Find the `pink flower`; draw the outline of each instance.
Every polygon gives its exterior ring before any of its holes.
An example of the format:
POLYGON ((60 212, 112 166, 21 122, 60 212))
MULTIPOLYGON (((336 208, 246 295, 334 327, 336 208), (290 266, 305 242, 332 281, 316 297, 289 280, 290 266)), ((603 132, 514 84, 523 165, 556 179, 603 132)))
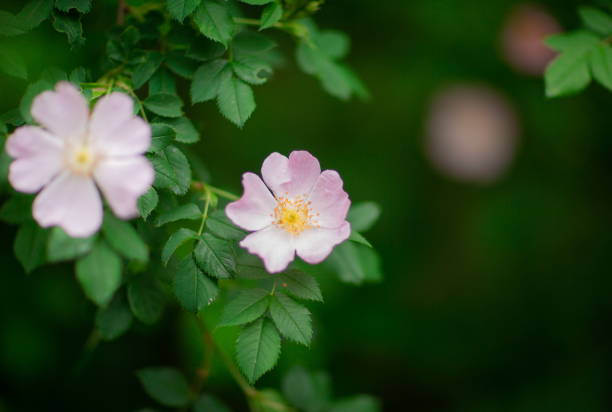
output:
POLYGON ((31 110, 32 116, 43 127, 23 126, 16 129, 6 142, 7 153, 16 160, 10 164, 9 181, 16 190, 27 193, 40 192, 33 203, 33 217, 43 227, 60 226, 72 237, 86 237, 92 235, 100 228, 103 218, 103 205, 99 190, 103 194, 114 213, 125 220, 137 216, 137 200, 153 183, 154 171, 150 163, 142 154, 150 147, 151 133, 150 126, 142 119, 134 115, 132 99, 124 94, 115 92, 101 98, 90 115, 87 101, 74 86, 66 82, 59 82, 54 91, 43 92, 34 99, 31 110))
POLYGON ((266 158, 262 166, 263 181, 259 176, 253 173, 244 173, 242 181, 245 193, 239 200, 229 204, 226 208, 226 214, 237 226, 252 232, 239 244, 250 252, 262 258, 268 272, 275 273, 283 271, 293 259, 296 254, 305 261, 312 264, 320 263, 330 254, 334 246, 339 244, 349 237, 351 230, 346 218, 350 203, 349 197, 343 189, 343 182, 338 173, 332 170, 321 171, 318 160, 306 151, 293 151, 288 158, 278 153, 273 153, 266 158))

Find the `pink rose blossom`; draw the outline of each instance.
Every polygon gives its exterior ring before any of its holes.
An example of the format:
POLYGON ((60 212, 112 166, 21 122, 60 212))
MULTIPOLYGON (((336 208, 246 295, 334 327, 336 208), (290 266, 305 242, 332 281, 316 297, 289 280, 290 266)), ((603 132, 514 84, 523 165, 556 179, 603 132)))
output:
POLYGON ((13 187, 20 192, 33 193, 40 191, 33 204, 33 217, 43 227, 60 226, 72 237, 86 237, 92 235, 100 228, 103 218, 103 207, 100 190, 116 215, 124 219, 137 216, 137 200, 153 183, 154 171, 150 163, 143 155, 150 146, 151 136, 150 126, 142 119, 134 115, 132 99, 124 94, 115 92, 100 98, 90 116, 88 102, 74 86, 66 82, 59 82, 54 91, 43 92, 34 99, 31 110, 32 116, 42 127, 26 126, 18 127, 6 142, 7 153, 15 159, 10 165, 9 180, 13 187))
POLYGON ((321 171, 318 160, 306 151, 293 151, 288 158, 278 153, 273 153, 266 158, 262 166, 263 181, 259 176, 253 173, 244 173, 242 181, 245 193, 239 200, 229 204, 226 208, 226 214, 237 226, 252 232, 239 244, 250 252, 262 258, 268 272, 275 273, 283 271, 293 259, 296 254, 305 261, 312 264, 320 263, 330 254, 334 246, 339 244, 349 237, 351 230, 346 218, 350 203, 349 197, 343 189, 343 182, 338 173, 332 170, 321 171))

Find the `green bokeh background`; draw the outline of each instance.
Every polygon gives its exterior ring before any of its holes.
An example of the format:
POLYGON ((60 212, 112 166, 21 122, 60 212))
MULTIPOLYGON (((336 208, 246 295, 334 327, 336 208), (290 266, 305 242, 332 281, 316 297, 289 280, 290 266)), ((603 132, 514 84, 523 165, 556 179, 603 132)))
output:
MULTIPOLYGON (((349 60, 371 90, 372 101, 342 103, 322 92, 316 80, 298 71, 291 57, 270 83, 256 89, 257 111, 242 131, 223 119, 213 104, 200 105, 188 110, 203 135, 198 151, 218 186, 238 192, 241 173, 258 170, 263 159, 272 151, 310 150, 326 168, 339 170, 353 201, 376 200, 384 210, 378 225, 367 234, 382 256, 385 280, 379 284, 356 287, 321 278, 326 303, 310 305, 317 333, 310 351, 287 342, 278 368, 263 378, 258 386, 277 386, 281 376, 294 364, 329 369, 336 394, 374 393, 387 411, 611 411, 611 376, 612 274, 609 261, 612 245, 612 146, 610 106, 612 95, 595 85, 578 97, 545 100, 543 80, 516 74, 500 56, 499 38, 504 20, 516 2, 447 0, 405 1, 329 0, 317 17, 321 27, 341 29, 351 35, 354 47, 349 60), (485 186, 459 183, 437 173, 423 154, 424 119, 432 96, 446 85, 464 81, 488 84, 508 97, 521 122, 520 147, 509 172, 495 184, 485 186)), ((89 356, 81 354, 92 327, 95 308, 82 294, 69 265, 47 266, 26 277, 12 253, 15 228, 2 224, 0 232, 0 410, 15 411, 54 410, 127 411, 154 405, 138 385, 133 371, 145 366, 174 365, 191 374, 200 361, 199 340, 191 321, 175 307, 167 311, 161 323, 151 328, 138 323, 119 341, 102 344, 89 356)), ((46 24, 15 41, 33 74, 52 65, 67 70, 97 61, 104 44, 103 32, 114 19, 114 3, 94 1, 94 11, 84 18, 88 47, 70 53, 63 38, 46 24)), ((238 389, 220 368, 211 378, 212 390, 238 410, 245 407, 238 389)), ((0 75, 0 113, 14 107, 26 86, 25 82, 0 75)), ((577 28, 576 1, 543 2, 565 28, 577 28)), ((3 10, 18 10, 21 2, 2 0, 3 10)), ((231 344, 232 330, 218 336, 231 344)), ((290 41, 280 43, 290 54, 290 41)))

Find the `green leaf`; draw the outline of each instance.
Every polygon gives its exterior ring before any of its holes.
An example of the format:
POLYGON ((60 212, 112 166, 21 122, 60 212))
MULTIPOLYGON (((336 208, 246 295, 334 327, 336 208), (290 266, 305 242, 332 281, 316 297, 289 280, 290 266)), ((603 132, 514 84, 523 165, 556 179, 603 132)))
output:
POLYGON ((202 218, 202 213, 197 205, 192 203, 188 203, 168 211, 159 215, 155 221, 155 225, 159 227, 165 224, 181 220, 196 220, 202 218))
POLYGON ((262 289, 250 289, 239 292, 236 296, 231 299, 224 309, 220 322, 218 326, 225 326, 240 325, 254 321, 263 315, 266 311, 268 307, 270 299, 269 291, 262 289))
POLYGON ((308 309, 293 300, 284 294, 277 294, 271 297, 270 308, 270 314, 276 326, 282 335, 289 339, 307 346, 309 345, 312 337, 312 327, 310 313, 308 309))
POLYGON ((156 190, 152 186, 148 191, 139 198, 137 202, 137 206, 141 217, 146 220, 151 213, 157 206, 159 201, 159 197, 156 190))
POLYGON ((153 324, 161 317, 165 305, 166 299, 164 294, 155 280, 147 276, 139 275, 131 280, 128 286, 128 299, 132 312, 137 319, 147 324, 153 324))
POLYGON ((30 273, 35 269, 43 264, 45 260, 45 248, 47 237, 47 233, 34 222, 27 222, 21 226, 17 232, 14 243, 14 251, 17 258, 22 265, 26 273, 30 273))
POLYGON ((47 258, 49 262, 56 262, 76 259, 90 252, 94 245, 96 239, 96 235, 86 238, 76 238, 70 237, 63 229, 56 227, 51 230, 47 245, 47 258))
POLYGON ((185 407, 189 404, 191 394, 188 383, 183 375, 175 369, 169 368, 147 368, 137 371, 137 375, 144 389, 150 397, 165 406, 178 408, 185 407))
POLYGON ((240 0, 241 2, 252 5, 264 5, 272 2, 276 0, 240 0))
POLYGON ((110 249, 104 241, 98 240, 89 254, 79 259, 76 263, 76 275, 86 295, 99 306, 103 306, 107 305, 120 285, 122 272, 121 261, 118 255, 110 249))
POLYGON ((279 280, 281 287, 289 293, 298 298, 322 302, 323 299, 319 285, 313 276, 298 270, 288 270, 280 275, 279 280))
MULTIPOLYGON (((31 221, 32 213, 32 207, 33 197, 30 195, 26 195, 19 193, 15 193, 4 203, 0 209, 0 220, 8 223, 19 224, 31 221)), ((1 152, 5 153, 7 152, 3 151, 1 152)))
POLYGON ((200 138, 199 134, 192 122, 186 117, 181 117, 173 119, 168 119, 164 120, 164 123, 173 129, 176 136, 176 140, 179 142, 188 144, 197 142, 200 138))
POLYGON ((152 163, 156 172, 154 186, 158 188, 168 189, 178 195, 182 195, 188 192, 191 182, 191 169, 188 161, 184 154, 179 149, 171 145, 161 151, 153 155, 151 158, 152 163))
POLYGON ((68 41, 72 49, 78 48, 85 43, 85 39, 83 36, 83 32, 80 15, 76 16, 56 11, 53 15, 53 26, 56 31, 66 34, 68 41))
POLYGON ((370 229, 378 219, 381 213, 380 206, 374 202, 360 202, 352 205, 349 211, 347 218, 351 225, 352 230, 360 232, 364 232, 370 229))
POLYGON ((230 278, 236 270, 235 254, 231 243, 225 240, 216 237, 208 233, 204 233, 199 239, 194 251, 195 261, 202 270, 210 276, 218 278, 230 278))
POLYGON ((169 12, 172 17, 181 22, 192 13, 200 4, 202 0, 167 0, 167 7, 169 12))
POLYGON ((66 12, 70 11, 71 9, 75 9, 81 13, 88 13, 91 9, 92 4, 92 0, 55 0, 55 7, 60 10, 66 12))
POLYGON ((177 75, 186 79, 192 79, 195 72, 198 66, 198 62, 186 57, 183 54, 173 53, 167 56, 165 64, 171 71, 177 75))
POLYGON ((151 145, 148 151, 153 153, 161 151, 165 148, 173 141, 175 137, 175 133, 173 129, 169 126, 165 124, 159 123, 150 123, 152 135, 151 145))
POLYGON ((351 230, 350 237, 349 235, 349 240, 366 246, 371 248, 373 247, 369 241, 361 234, 357 231, 351 230))
POLYGON ((283 15, 283 8, 279 2, 275 1, 267 6, 263 11, 261 17, 261 21, 260 30, 264 30, 273 26, 280 21, 283 15))
POLYGON ((109 341, 116 339, 125 333, 131 326, 133 318, 124 292, 121 289, 114 297, 110 303, 106 308, 100 308, 97 313, 96 318, 96 326, 103 339, 109 341))
POLYGON ((589 29, 603 36, 608 36, 612 34, 612 17, 607 13, 594 7, 586 6, 578 7, 578 11, 583 24, 589 29))
POLYGON ((25 33, 28 29, 24 25, 21 20, 14 15, 8 12, 0 10, 0 36, 14 36, 19 35, 25 33))
POLYGON ((30 0, 17 15, 16 17, 26 30, 31 30, 39 25, 50 16, 53 9, 54 0, 30 0))
POLYGON ((216 210, 209 215, 206 221, 206 228, 216 236, 223 239, 230 240, 235 240, 235 241, 244 239, 247 233, 233 224, 225 214, 224 210, 216 210))
POLYGON ((138 89, 144 85, 153 76, 160 66, 163 60, 163 56, 158 52, 153 51, 145 54, 145 58, 144 62, 135 67, 132 76, 132 81, 134 89, 138 89))
POLYGON ((607 89, 612 90, 612 47, 603 44, 597 46, 597 47, 590 56, 590 62, 592 74, 595 79, 607 89))
POLYGON ((143 103, 145 108, 158 115, 168 117, 179 117, 183 115, 182 108, 183 104, 180 98, 176 94, 161 93, 151 95, 145 99, 143 103))
POLYGON ((114 250, 126 258, 142 262, 148 262, 148 247, 135 229, 130 223, 119 219, 111 213, 107 212, 105 215, 102 227, 102 231, 107 241, 114 250))
POLYGON ((321 51, 330 58, 336 60, 346 57, 350 49, 350 38, 343 32, 332 30, 326 30, 317 35, 317 44, 321 51))
POLYGON ((236 356, 237 362, 240 368, 249 382, 253 383, 266 372, 273 368, 277 361, 280 353, 281 340, 277 330, 273 323, 268 318, 260 318, 260 319, 245 327, 240 334, 236 343, 236 356))
POLYGON ((192 230, 185 228, 181 228, 170 236, 163 249, 161 253, 161 259, 164 265, 168 265, 167 264, 169 260, 179 247, 180 247, 188 241, 192 240, 197 238, 197 233, 192 230))
POLYGON ((149 96, 160 94, 176 94, 177 92, 176 85, 173 76, 163 67, 158 70, 155 73, 151 78, 148 84, 149 96))
POLYGON ((380 265, 380 260, 375 250, 369 247, 359 244, 351 242, 345 242, 335 247, 328 261, 338 275, 341 281, 354 284, 360 284, 365 281, 371 281, 375 282, 382 279, 382 273, 380 265))
POLYGON ((235 76, 231 75, 224 76, 220 84, 218 94, 218 105, 221 112, 225 117, 238 126, 242 127, 251 115, 256 107, 252 90, 250 86, 235 76))
POLYGON ((246 54, 260 54, 269 51, 277 46, 276 42, 266 35, 259 32, 248 30, 243 30, 235 36, 232 42, 232 49, 239 54, 243 55, 246 54))
POLYGON ((586 50, 591 49, 598 45, 600 42, 599 38, 592 33, 584 30, 578 30, 576 31, 562 33, 550 36, 546 38, 545 43, 554 50, 560 52, 572 51, 576 52, 582 50, 586 50))
POLYGON ((190 255, 178 264, 174 277, 174 291, 177 298, 182 307, 186 310, 197 314, 202 308, 212 303, 217 296, 218 292, 218 288, 197 266, 192 255, 190 255))
POLYGON ((330 408, 330 412, 381 412, 380 402, 376 399, 368 395, 358 395, 353 397, 335 402, 333 406, 330 408))
POLYGON ((263 389, 257 391, 254 395, 249 398, 249 403, 250 410, 260 412, 280 412, 295 411, 295 409, 288 405, 285 399, 281 396, 279 392, 274 389, 263 389))
POLYGON ((270 65, 263 60, 253 57, 247 57, 236 58, 232 63, 232 67, 236 76, 248 83, 255 85, 259 85, 265 83, 272 75, 272 69, 270 65))
POLYGON ((282 390, 285 397, 293 406, 305 411, 319 411, 323 409, 327 400, 320 394, 311 374, 306 371, 302 366, 295 366, 283 377, 282 384, 282 390))
POLYGON ((217 97, 221 82, 224 73, 228 73, 223 69, 227 66, 227 61, 223 59, 218 59, 201 65, 194 74, 190 89, 191 99, 193 104, 206 101, 211 100, 217 97))
POLYGON ((582 54, 576 55, 575 53, 565 52, 554 59, 552 63, 547 68, 545 72, 546 93, 547 97, 558 97, 573 94, 578 92, 585 88, 589 83, 591 79, 588 64, 588 54, 582 54))
POLYGON ((219 400, 211 395, 207 394, 202 394, 194 404, 194 412, 231 412, 229 408, 219 400))
POLYGON ((222 1, 216 0, 206 0, 198 7, 194 15, 194 20, 200 31, 207 37, 222 44, 227 48, 235 32, 235 25, 228 4, 222 1))
POLYGON ((19 109, 22 117, 26 123, 32 123, 33 121, 30 111, 32 103, 35 97, 44 91, 48 90, 53 89, 54 85, 51 81, 41 79, 35 82, 28 85, 20 102, 19 109))

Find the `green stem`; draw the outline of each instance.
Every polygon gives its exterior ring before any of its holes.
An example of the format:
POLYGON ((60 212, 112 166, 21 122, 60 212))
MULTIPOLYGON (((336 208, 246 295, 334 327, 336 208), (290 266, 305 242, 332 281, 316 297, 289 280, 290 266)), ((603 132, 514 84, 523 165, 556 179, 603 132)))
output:
POLYGON ((201 236, 204 230, 206 220, 208 216, 208 214, 211 198, 211 194, 208 187, 206 185, 203 187, 205 199, 205 204, 200 225, 198 232, 198 236, 201 236))
POLYGON ((242 375, 234 363, 216 343, 213 336, 207 329, 203 320, 197 315, 195 315, 199 327, 205 341, 209 343, 212 347, 219 355, 230 374, 239 386, 247 398, 254 397, 257 393, 256 389, 251 386, 242 375))
POLYGON ((227 199, 230 200, 234 201, 239 199, 239 196, 224 190, 223 190, 209 185, 205 185, 205 187, 207 187, 210 192, 214 193, 219 196, 227 199))

